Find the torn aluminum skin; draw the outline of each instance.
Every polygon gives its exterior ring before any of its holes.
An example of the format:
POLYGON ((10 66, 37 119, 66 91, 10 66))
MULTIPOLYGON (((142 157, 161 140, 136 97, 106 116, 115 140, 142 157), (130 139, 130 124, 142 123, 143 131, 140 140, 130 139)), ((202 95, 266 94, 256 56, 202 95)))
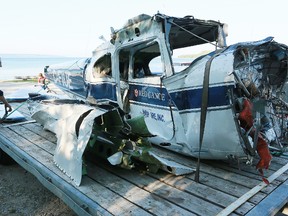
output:
POLYGON ((57 145, 54 156, 54 160, 55 164, 73 180, 78 187, 81 183, 82 175, 82 157, 87 144, 90 138, 94 121, 95 118, 107 112, 106 110, 97 109, 93 107, 85 105, 75 104, 64 104, 60 105, 51 104, 38 107, 39 111, 35 112, 31 117, 43 125, 45 129, 49 130, 55 133, 57 138, 57 145))
MULTIPOLYGON (((107 110, 96 107, 76 103, 72 100, 68 103, 49 103, 49 101, 45 101, 38 105, 35 112, 31 117, 44 126, 44 128, 56 134, 57 140, 57 146, 54 155, 54 161, 57 166, 72 179, 77 186, 81 185, 83 160, 83 154, 88 144, 89 143, 91 149, 98 151, 93 157, 107 158, 112 165, 120 165, 124 168, 123 161, 123 154, 121 151, 113 154, 112 156, 108 157, 107 152, 111 152, 121 149, 121 144, 126 140, 117 137, 118 132, 124 126, 119 117, 117 110, 107 110), (99 118, 97 121, 101 128, 95 126, 95 119, 99 118), (99 148, 106 148, 107 151, 99 152, 99 148), (113 146, 114 151, 109 147, 113 146), (107 117, 108 122, 104 121, 107 117), (102 116, 107 113, 106 117, 102 116), (114 122, 110 119, 113 118, 114 122)), ((181 175, 194 172, 194 169, 175 162, 170 159, 166 159, 155 153, 151 152, 152 148, 151 144, 149 144, 149 148, 145 147, 142 149, 138 146, 129 151, 129 153, 125 152, 126 156, 135 158, 149 164, 149 168, 156 167, 166 171, 177 175, 181 175), (137 154, 140 152, 144 152, 147 154, 137 154)), ((61 102, 69 102, 65 100, 61 102)), ((142 123, 142 119, 138 120, 142 123)), ((124 148, 125 144, 122 147, 124 148)), ((132 168, 133 166, 128 167, 132 168)))
POLYGON ((155 152, 151 144, 146 140, 142 140, 138 142, 134 142, 128 141, 118 149, 122 151, 119 151, 107 158, 109 162, 113 165, 118 165, 124 168, 128 169, 135 168, 134 164, 137 164, 137 161, 145 162, 146 166, 146 171, 156 173, 160 169, 173 174, 177 176, 182 175, 193 173, 196 169, 184 165, 179 163, 172 159, 167 157, 159 152, 155 152))

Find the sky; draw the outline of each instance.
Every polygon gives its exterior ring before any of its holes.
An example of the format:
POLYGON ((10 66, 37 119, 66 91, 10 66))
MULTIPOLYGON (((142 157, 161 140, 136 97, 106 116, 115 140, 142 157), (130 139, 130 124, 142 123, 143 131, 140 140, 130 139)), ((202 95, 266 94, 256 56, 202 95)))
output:
POLYGON ((228 24, 228 31, 227 44, 230 45, 238 42, 260 40, 272 35, 275 41, 288 45, 288 15, 287 11, 288 5, 288 0, 276 0, 272 1, 264 0, 166 0, 102 0, 0 0, 1 4, 0 11, 1 28, 0 29, 0 54, 30 54, 53 55, 72 57, 88 57, 92 55, 92 51, 102 42, 99 38, 102 34, 108 41, 110 38, 110 27, 117 29, 121 28, 128 19, 143 13, 151 16, 159 12, 170 16, 183 17, 187 15, 191 15, 198 19, 213 20, 228 24))

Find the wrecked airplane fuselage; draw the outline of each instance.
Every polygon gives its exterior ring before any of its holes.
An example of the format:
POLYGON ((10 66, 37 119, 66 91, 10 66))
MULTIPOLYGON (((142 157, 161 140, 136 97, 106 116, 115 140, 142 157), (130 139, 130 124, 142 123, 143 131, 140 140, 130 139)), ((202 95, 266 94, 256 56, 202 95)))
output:
POLYGON ((225 25, 219 22, 199 20, 191 16, 181 18, 171 17, 161 14, 150 16, 142 14, 130 20, 119 30, 112 29, 110 41, 103 44, 94 51, 92 58, 79 60, 78 62, 48 66, 45 70, 46 77, 75 98, 79 99, 92 106, 107 110, 118 109, 119 116, 125 124, 119 132, 127 137, 146 137, 154 144, 188 155, 205 159, 226 159, 230 157, 239 158, 245 156, 251 158, 258 153, 261 159, 257 166, 261 168, 268 168, 271 158, 268 147, 270 144, 279 147, 283 146, 280 142, 287 132, 287 127, 283 127, 282 120, 287 126, 287 119, 277 117, 279 113, 287 113, 287 104, 282 98, 284 86, 287 81, 287 62, 288 50, 287 46, 277 43, 270 37, 260 41, 235 44, 227 47, 225 25), (191 47, 208 43, 215 45, 215 51, 184 63, 176 62, 173 54, 177 49, 191 47), (182 66, 179 71, 178 65, 182 66))

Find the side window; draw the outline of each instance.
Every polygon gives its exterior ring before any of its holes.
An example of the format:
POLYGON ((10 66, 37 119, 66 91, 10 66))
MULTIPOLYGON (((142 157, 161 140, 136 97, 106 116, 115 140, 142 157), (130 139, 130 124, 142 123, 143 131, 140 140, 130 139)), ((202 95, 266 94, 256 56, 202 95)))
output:
POLYGON ((162 65, 160 59, 160 51, 158 43, 155 42, 155 43, 149 46, 140 49, 135 52, 133 58, 133 78, 141 78, 155 76, 160 76, 163 72, 162 65), (155 67, 153 59, 156 59, 154 58, 159 59, 160 64, 160 68, 155 67))
POLYGON ((110 76, 112 75, 111 62, 111 54, 107 54, 97 60, 94 65, 93 70, 93 77, 96 78, 100 78, 110 76))

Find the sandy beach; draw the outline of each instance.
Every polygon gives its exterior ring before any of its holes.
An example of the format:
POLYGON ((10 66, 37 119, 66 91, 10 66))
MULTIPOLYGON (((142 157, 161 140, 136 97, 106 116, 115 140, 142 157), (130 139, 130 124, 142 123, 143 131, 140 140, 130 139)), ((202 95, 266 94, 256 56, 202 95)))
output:
POLYGON ((67 216, 75 215, 73 211, 64 203, 57 197, 44 187, 34 176, 29 173, 18 164, 14 164, 12 165, 0 165, 0 215, 7 215, 11 216, 28 215, 42 216, 47 215, 54 216, 58 215, 67 216))

